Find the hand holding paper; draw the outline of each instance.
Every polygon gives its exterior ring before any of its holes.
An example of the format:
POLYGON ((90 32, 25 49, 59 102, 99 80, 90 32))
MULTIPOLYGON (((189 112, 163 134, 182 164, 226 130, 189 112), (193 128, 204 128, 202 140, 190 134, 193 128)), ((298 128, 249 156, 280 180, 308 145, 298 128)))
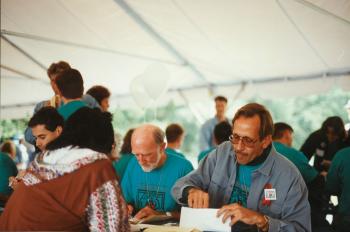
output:
POLYGON ((239 221, 240 221, 248 225, 252 225, 253 226, 257 225, 260 228, 264 228, 266 227, 268 222, 266 218, 260 213, 254 211, 250 209, 245 208, 239 204, 235 203, 234 204, 226 205, 219 209, 216 216, 220 217, 221 215, 223 223, 224 222, 230 222, 231 226, 235 224, 239 221))
POLYGON ((209 209, 207 208, 197 209, 185 207, 182 207, 181 210, 180 227, 189 228, 195 228, 204 231, 214 231, 231 232, 231 227, 229 224, 230 220, 229 220, 225 223, 222 222, 222 217, 217 217, 217 213, 218 209, 209 209))
POLYGON ((209 194, 199 189, 193 188, 189 190, 188 199, 188 203, 191 208, 208 208, 209 206, 209 194))

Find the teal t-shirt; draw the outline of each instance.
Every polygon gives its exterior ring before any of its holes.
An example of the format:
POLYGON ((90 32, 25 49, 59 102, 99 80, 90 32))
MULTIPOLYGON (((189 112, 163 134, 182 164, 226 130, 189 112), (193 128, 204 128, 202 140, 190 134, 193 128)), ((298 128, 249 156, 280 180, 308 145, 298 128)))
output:
POLYGON ((169 154, 176 155, 182 158, 186 158, 185 155, 171 148, 166 148, 165 150, 166 154, 169 154))
POLYGON ((338 214, 343 215, 350 216, 350 146, 337 152, 334 157, 331 165, 327 175, 326 186, 326 190, 330 193, 337 195, 339 198, 339 203, 338 214))
POLYGON ((251 176, 253 171, 257 169, 262 165, 260 164, 254 166, 248 165, 238 165, 237 173, 236 176, 236 180, 231 194, 230 203, 238 203, 245 207, 247 207, 247 199, 248 197, 251 184, 251 176))
POLYGON ((275 147, 276 151, 285 157, 289 160, 297 167, 303 178, 306 184, 307 183, 311 182, 314 178, 316 178, 318 174, 318 171, 308 163, 308 160, 305 155, 301 152, 295 149, 278 142, 273 142, 273 146, 275 147))
POLYGON ((198 163, 204 158, 213 150, 215 149, 215 147, 211 147, 211 148, 205 150, 199 153, 198 158, 198 163))
POLYGON ((4 195, 9 195, 12 193, 12 189, 9 186, 9 177, 13 176, 17 176, 18 172, 16 165, 9 155, 5 154, 7 153, 0 152, 0 193, 4 195))
POLYGON ((137 212, 148 205, 160 212, 172 211, 179 210, 179 206, 171 196, 171 190, 176 181, 193 170, 192 164, 187 160, 171 154, 166 154, 167 158, 165 162, 161 167, 151 171, 152 172, 144 172, 138 163, 135 157, 131 159, 125 172, 123 177, 121 186, 124 198, 128 204, 133 205, 135 212, 137 212))
POLYGON ((120 182, 121 181, 123 177, 128 164, 131 159, 134 155, 131 153, 128 153, 124 154, 120 154, 121 156, 119 160, 115 161, 113 161, 113 166, 116 172, 119 177, 120 182))
POLYGON ((79 109, 88 105, 82 101, 78 100, 76 101, 72 101, 65 104, 58 108, 58 113, 63 117, 65 121, 75 112, 79 109))

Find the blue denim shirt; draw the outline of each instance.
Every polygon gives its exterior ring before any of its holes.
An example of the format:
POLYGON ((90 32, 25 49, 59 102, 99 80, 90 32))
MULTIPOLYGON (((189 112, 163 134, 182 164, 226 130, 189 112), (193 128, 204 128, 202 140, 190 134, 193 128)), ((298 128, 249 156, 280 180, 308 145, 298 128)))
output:
MULTIPOLYGON (((308 201, 308 194, 306 186, 301 175, 295 166, 285 158, 276 152, 273 145, 267 158, 259 168, 252 173, 252 181, 247 201, 247 208, 261 213, 269 217, 269 231, 288 231, 292 232, 311 231, 311 224, 310 207, 308 201), (264 194, 264 188, 266 184, 270 184, 276 191, 277 200, 271 201, 270 205, 263 204, 264 194)), ((236 158, 230 142, 224 142, 209 154, 199 165, 198 169, 190 173, 177 181, 172 190, 172 194, 176 201, 181 204, 180 200, 183 192, 186 187, 193 187, 201 189, 209 193, 209 208, 219 208, 225 205, 229 204, 230 197, 236 180, 237 164, 236 158)))

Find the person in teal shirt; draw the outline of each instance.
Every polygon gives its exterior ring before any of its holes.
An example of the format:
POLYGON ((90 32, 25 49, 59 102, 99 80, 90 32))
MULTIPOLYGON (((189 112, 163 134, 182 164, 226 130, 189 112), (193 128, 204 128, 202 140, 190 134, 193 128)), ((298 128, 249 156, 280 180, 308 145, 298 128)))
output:
POLYGON ((330 168, 327 175, 326 186, 326 190, 331 194, 337 195, 339 200, 339 205, 337 210, 337 214, 334 218, 334 226, 336 227, 336 231, 344 232, 349 231, 350 225, 350 146, 337 152, 335 156, 332 161, 330 168))
POLYGON ((79 71, 75 69, 67 69, 58 74, 55 79, 55 83, 57 87, 60 96, 64 104, 58 108, 58 111, 64 119, 66 121, 69 117, 71 115, 79 109, 83 107, 87 107, 86 103, 82 101, 83 91, 84 93, 83 79, 79 71))
POLYGON ((200 153, 198 156, 198 163, 212 151, 219 145, 224 142, 229 140, 229 136, 231 135, 232 131, 231 125, 226 121, 224 121, 219 123, 215 126, 213 134, 214 134, 214 144, 217 146, 213 147, 212 147, 201 152, 200 153))
POLYGON ((131 143, 131 138, 134 130, 133 128, 128 130, 123 139, 123 142, 120 153, 120 157, 118 160, 114 161, 113 162, 113 166, 120 180, 122 180, 126 169, 129 162, 134 155, 132 154, 131 143))
POLYGON ((309 165, 307 157, 301 152, 291 147, 293 139, 293 130, 291 126, 287 124, 282 122, 274 123, 273 144, 277 152, 278 152, 289 160, 297 167, 301 174, 306 184, 310 183, 313 180, 318 176, 318 171, 310 165, 309 165))
POLYGON ((179 151, 183 143, 185 134, 183 127, 181 125, 174 123, 169 125, 168 125, 165 131, 167 142, 167 146, 165 150, 166 154, 170 154, 180 156, 181 158, 185 158, 185 155, 180 152, 179 151))
POLYGON ((18 172, 17 168, 13 160, 9 155, 9 154, 2 152, 0 152, 0 195, 2 195, 2 197, 6 198, 12 193, 12 189, 9 186, 9 177, 13 176, 17 176, 18 172))
POLYGON ((129 213, 135 214, 134 218, 139 220, 149 216, 163 214, 179 219, 180 215, 179 211, 180 207, 171 196, 171 189, 176 181, 180 178, 186 175, 193 170, 192 164, 187 160, 175 155, 165 153, 165 145, 166 147, 164 132, 157 126, 147 124, 138 128, 133 132, 131 141, 133 157, 130 161, 123 177, 121 185, 124 198, 128 205, 129 213))
POLYGON ((293 128, 286 123, 280 122, 274 124, 273 145, 278 153, 279 153, 290 161, 296 166, 304 180, 307 186, 308 190, 308 198, 311 208, 311 221, 313 231, 327 231, 331 228, 326 218, 326 214, 322 208, 323 202, 323 198, 322 198, 325 181, 325 177, 326 173, 324 172, 319 173, 315 168, 309 165, 307 157, 301 152, 291 147, 293 140, 293 128))

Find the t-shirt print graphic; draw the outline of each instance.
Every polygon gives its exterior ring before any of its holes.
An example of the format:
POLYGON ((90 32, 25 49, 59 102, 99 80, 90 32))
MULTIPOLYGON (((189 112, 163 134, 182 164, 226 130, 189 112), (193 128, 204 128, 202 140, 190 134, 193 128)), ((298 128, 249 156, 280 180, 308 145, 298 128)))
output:
POLYGON ((147 205, 154 209, 158 211, 165 211, 165 192, 160 191, 158 192, 154 190, 146 191, 148 190, 142 189, 138 189, 136 201, 136 205, 138 210, 139 210, 147 206, 147 205))

